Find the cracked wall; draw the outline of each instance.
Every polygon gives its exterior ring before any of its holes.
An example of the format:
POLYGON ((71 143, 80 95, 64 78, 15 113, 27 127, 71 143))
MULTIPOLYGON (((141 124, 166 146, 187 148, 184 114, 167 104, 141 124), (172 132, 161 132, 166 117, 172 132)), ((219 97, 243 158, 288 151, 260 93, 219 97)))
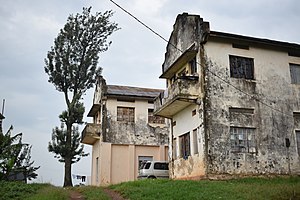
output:
POLYGON ((299 90, 296 86, 291 84, 289 72, 289 63, 293 61, 300 62, 300 58, 290 57, 285 52, 275 51, 252 47, 248 50, 244 50, 232 48, 232 43, 221 43, 208 42, 205 46, 207 68, 218 76, 216 76, 207 71, 206 84, 206 103, 205 107, 206 111, 207 144, 208 150, 208 174, 281 174, 296 173, 300 171, 299 158, 296 149, 293 112, 300 110, 299 103, 299 90), (254 80, 250 80, 235 78, 230 78, 228 55, 235 55, 254 58, 254 80), (254 129, 254 149, 250 152, 245 153, 241 152, 233 152, 231 144, 231 138, 230 129, 234 127, 241 127, 254 129), (238 108, 242 110, 253 109, 253 114, 249 114, 234 112, 229 108, 238 108), (288 149, 285 144, 286 137, 290 140, 291 145, 288 149), (226 85, 223 80, 231 83, 226 85))
POLYGON ((149 124, 147 120, 148 120, 148 108, 153 108, 153 104, 149 104, 148 101, 138 100, 134 102, 119 102, 115 99, 108 99, 106 103, 107 108, 104 116, 105 120, 105 126, 103 123, 103 135, 105 135, 105 142, 108 142, 116 144, 125 144, 148 145, 168 145, 168 134, 169 130, 166 124, 149 124), (129 107, 135 107, 135 122, 127 122, 117 121, 117 112, 116 110, 118 106, 129 107))

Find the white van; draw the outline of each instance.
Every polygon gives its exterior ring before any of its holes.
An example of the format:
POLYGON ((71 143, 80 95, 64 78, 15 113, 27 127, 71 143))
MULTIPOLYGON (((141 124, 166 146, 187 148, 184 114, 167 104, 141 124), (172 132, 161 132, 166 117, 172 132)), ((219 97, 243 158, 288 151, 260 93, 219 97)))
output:
POLYGON ((147 178, 153 178, 151 179, 160 178, 169 178, 169 169, 168 162, 166 161, 148 161, 144 163, 143 163, 139 171, 138 179, 147 178))

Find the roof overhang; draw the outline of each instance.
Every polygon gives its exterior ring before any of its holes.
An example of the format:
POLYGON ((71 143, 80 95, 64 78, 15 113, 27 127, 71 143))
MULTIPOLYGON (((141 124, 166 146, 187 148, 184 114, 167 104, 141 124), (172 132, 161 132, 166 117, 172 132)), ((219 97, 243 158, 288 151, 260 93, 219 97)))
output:
POLYGON ((163 78, 168 79, 172 78, 177 71, 185 64, 191 60, 195 57, 198 51, 198 50, 195 49, 195 43, 194 43, 185 51, 175 60, 173 64, 169 66, 167 70, 164 72, 163 73, 159 78, 163 78))
POLYGON ((93 105, 89 112, 87 116, 90 117, 94 117, 96 113, 97 113, 101 106, 100 104, 93 104, 93 105))

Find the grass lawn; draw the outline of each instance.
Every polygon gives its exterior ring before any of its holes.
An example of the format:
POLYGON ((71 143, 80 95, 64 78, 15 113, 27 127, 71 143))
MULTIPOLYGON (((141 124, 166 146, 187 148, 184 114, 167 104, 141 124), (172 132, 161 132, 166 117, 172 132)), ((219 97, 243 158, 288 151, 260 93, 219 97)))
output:
POLYGON ((20 182, 8 182, 0 181, 0 200, 40 200, 38 199, 46 200, 60 200, 67 199, 68 195, 68 192, 64 191, 64 189, 63 188, 55 187, 49 184, 27 184, 20 182))
POLYGON ((290 178, 246 178, 233 180, 215 181, 203 180, 199 181, 159 180, 143 180, 124 183, 110 186, 110 188, 117 191, 122 194, 122 196, 131 200, 164 199, 164 200, 171 199, 173 200, 178 199, 193 199, 210 200, 223 199, 230 200, 245 199, 266 200, 270 199, 274 200, 289 199, 300 199, 300 177, 292 177, 290 178))
MULTIPOLYGON (((218 199, 235 200, 253 199, 258 200, 279 200, 284 199, 291 200, 300 199, 300 177, 295 177, 285 178, 282 177, 278 178, 247 178, 231 180, 217 181, 202 180, 200 181, 187 181, 156 179, 150 179, 128 182, 109 186, 109 188, 121 193, 123 197, 132 200, 146 200, 153 199, 157 200, 161 199, 166 200, 170 199, 174 200, 179 199, 189 199, 214 200, 218 199)), ((0 200, 17 200, 21 199, 30 200, 65 200, 69 199, 70 190, 75 190, 79 192, 84 196, 86 200, 94 200, 98 199, 103 200, 108 200, 109 198, 103 191, 103 187, 94 187, 90 186, 70 188, 65 189, 60 187, 56 187, 49 184, 26 184, 18 182, 6 182, 0 181, 0 200)))

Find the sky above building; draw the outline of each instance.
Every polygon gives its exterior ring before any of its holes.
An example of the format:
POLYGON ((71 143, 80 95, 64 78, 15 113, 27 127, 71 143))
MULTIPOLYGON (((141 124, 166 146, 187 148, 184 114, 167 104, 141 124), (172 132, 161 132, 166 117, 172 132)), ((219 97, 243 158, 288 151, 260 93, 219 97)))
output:
MULTIPOLYGON (((99 66, 103 67, 103 75, 109 84, 159 88, 165 88, 165 81, 158 78, 161 73, 161 66, 164 60, 164 54, 166 50, 166 42, 151 32, 121 10, 108 0, 51 0, 46 1, 34 0, 0 0, 0 100, 5 99, 4 122, 4 132, 10 125, 14 126, 14 133, 23 132, 23 141, 32 145, 32 159, 41 167, 38 171, 39 177, 34 181, 41 182, 48 182, 58 186, 63 185, 64 165, 58 162, 46 149, 51 138, 52 128, 60 125, 58 115, 66 108, 63 95, 55 90, 54 86, 48 82, 48 77, 44 71, 44 60, 48 51, 53 44, 54 39, 66 22, 69 14, 81 13, 83 7, 92 7, 92 13, 113 10, 115 14, 111 20, 119 24, 120 29, 109 38, 113 42, 108 50, 100 55, 99 66)), ((114 0, 165 38, 169 39, 177 15, 186 12, 190 14, 197 14, 210 23, 211 30, 269 39, 300 44, 300 0, 254 0, 250 1, 230 0, 213 1, 201 0, 114 0)), ((73 165, 72 174, 89 176, 91 168, 91 155, 73 165)), ((90 89, 84 97, 86 112, 91 108, 94 89, 90 89)), ((85 146, 86 151, 91 153, 91 146, 85 146)), ((91 122, 92 119, 85 118, 85 122, 91 122)))

